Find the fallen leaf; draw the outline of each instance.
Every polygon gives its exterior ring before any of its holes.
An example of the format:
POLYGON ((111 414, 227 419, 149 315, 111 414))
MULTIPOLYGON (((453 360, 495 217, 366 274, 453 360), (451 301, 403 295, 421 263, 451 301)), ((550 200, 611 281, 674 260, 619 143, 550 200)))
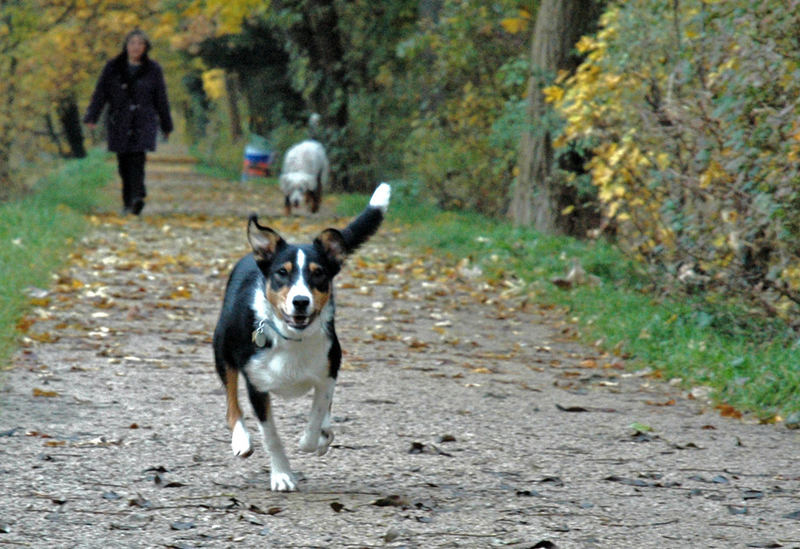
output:
POLYGON ((371 504, 380 507, 409 507, 411 504, 409 500, 406 497, 398 495, 390 495, 385 497, 374 500, 371 504))
POLYGON ((728 417, 738 419, 742 418, 742 413, 731 405, 723 403, 716 406, 716 409, 720 411, 720 415, 723 417, 728 417))
POLYGON ((577 413, 590 411, 586 408, 578 406, 568 406, 566 407, 556 403, 556 408, 561 411, 566 412, 577 412, 577 413))
POLYGON ((39 333, 29 333, 28 336, 31 339, 40 343, 53 343, 59 340, 59 336, 54 335, 48 332, 43 332, 39 333))
POLYGON ((653 428, 651 426, 638 422, 633 422, 629 427, 636 432, 644 433, 653 431, 653 428))
POLYGON ((563 487, 564 485, 563 481, 560 477, 556 476, 545 476, 537 482, 544 484, 552 484, 558 487, 563 487))
POLYGON ((662 402, 648 400, 644 402, 646 405, 662 407, 663 406, 671 406, 676 404, 676 403, 675 399, 669 399, 669 400, 662 402))
POLYGON ((50 398, 59 396, 58 392, 49 390, 45 390, 37 388, 34 388, 32 392, 34 397, 45 397, 50 398))
POLYGON ((43 443, 44 446, 49 447, 58 447, 63 446, 67 443, 65 441, 61 441, 49 440, 43 443))

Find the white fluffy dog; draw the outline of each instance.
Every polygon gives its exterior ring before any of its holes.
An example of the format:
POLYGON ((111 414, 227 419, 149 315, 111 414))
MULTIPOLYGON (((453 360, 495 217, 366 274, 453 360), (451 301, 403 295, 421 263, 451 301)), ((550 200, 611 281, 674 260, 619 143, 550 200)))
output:
POLYGON ((308 205, 312 214, 318 211, 321 201, 323 187, 327 186, 330 169, 328 160, 323 146, 315 140, 306 140, 292 146, 285 154, 279 182, 285 197, 285 214, 290 216, 292 207, 298 208, 302 200, 308 205))

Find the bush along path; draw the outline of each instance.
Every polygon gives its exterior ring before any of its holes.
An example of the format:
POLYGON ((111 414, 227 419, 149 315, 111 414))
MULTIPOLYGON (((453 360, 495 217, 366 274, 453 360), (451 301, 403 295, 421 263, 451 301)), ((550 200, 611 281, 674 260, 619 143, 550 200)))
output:
MULTIPOLYGON (((311 399, 272 399, 278 426, 294 468, 302 474, 298 493, 270 493, 267 457, 261 446, 245 461, 231 455, 223 391, 214 371, 210 342, 230 267, 246 250, 246 216, 253 210, 290 240, 305 240, 328 226, 343 227, 347 220, 333 217, 331 201, 315 216, 280 217, 282 198, 273 188, 211 179, 193 174, 189 165, 155 160, 149 164, 149 200, 141 219, 104 214, 91 217, 94 228, 49 288, 30 289, 35 309, 20 325, 26 332, 22 346, 3 375, 0 404, 0 546, 72 547, 800 547, 800 432, 772 425, 757 425, 722 416, 711 406, 641 372, 630 372, 620 359, 577 344, 570 323, 551 310, 517 300, 507 287, 487 285, 468 268, 402 247, 397 241, 404 228, 389 223, 347 263, 337 282, 337 327, 345 355, 333 405, 335 442, 323 458, 300 453, 296 448, 311 399)), ((247 424, 256 427, 247 405, 247 424)))

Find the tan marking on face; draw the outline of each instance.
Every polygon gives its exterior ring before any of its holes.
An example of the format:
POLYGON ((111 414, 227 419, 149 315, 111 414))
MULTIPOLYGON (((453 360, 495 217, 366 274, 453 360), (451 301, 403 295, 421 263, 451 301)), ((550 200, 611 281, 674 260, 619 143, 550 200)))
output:
MULTIPOLYGON (((288 294, 290 290, 290 285, 287 284, 275 290, 272 287, 271 281, 267 281, 266 297, 276 311, 285 311, 285 306, 288 294)), ((291 275, 294 267, 291 262, 286 262, 281 266, 291 275)))
MULTIPOLYGON (((328 282, 328 288, 321 290, 310 286, 315 307, 315 313, 318 314, 323 310, 330 298, 330 282, 328 282)), ((309 264, 309 272, 312 278, 317 272, 323 271, 323 266, 313 262, 309 264)))
POLYGON ((322 311, 329 300, 330 296, 330 291, 322 291, 315 289, 311 289, 314 302, 314 312, 318 315, 322 311))
POLYGON ((267 287, 266 296, 267 299, 276 311, 285 311, 284 307, 290 290, 290 286, 282 286, 277 291, 273 290, 271 284, 267 287))

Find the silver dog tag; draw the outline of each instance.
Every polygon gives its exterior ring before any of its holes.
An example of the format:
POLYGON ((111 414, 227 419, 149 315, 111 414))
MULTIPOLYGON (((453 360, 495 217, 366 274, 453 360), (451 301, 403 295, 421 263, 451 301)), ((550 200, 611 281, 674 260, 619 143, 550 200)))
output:
POLYGON ((254 342, 256 346, 260 347, 264 347, 266 345, 267 337, 263 331, 260 327, 253 331, 252 337, 252 341, 254 342))

